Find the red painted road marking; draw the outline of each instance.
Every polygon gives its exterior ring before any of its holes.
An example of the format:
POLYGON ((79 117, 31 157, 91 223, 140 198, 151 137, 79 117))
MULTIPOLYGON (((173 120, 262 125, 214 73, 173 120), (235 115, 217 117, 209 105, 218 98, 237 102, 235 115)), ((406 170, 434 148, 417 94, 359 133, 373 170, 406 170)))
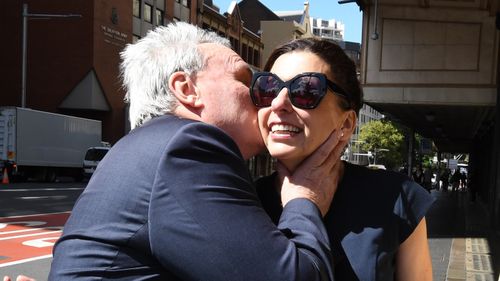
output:
POLYGON ((51 256, 53 246, 55 242, 60 236, 64 225, 70 214, 68 211, 63 213, 41 214, 37 215, 21 216, 0 218, 0 267, 11 265, 47 257, 51 256))

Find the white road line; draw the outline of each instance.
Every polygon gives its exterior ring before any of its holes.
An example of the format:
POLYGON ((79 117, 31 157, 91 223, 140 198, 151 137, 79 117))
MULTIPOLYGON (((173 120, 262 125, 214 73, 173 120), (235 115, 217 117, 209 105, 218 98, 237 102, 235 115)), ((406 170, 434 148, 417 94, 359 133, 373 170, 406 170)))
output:
POLYGON ((38 228, 31 228, 29 229, 25 229, 10 231, 0 232, 0 236, 3 235, 11 234, 16 233, 27 232, 41 230, 38 228))
POLYGON ((43 188, 25 189, 0 189, 0 192, 18 192, 35 191, 66 191, 81 190, 86 189, 83 187, 81 188, 43 188))
POLYGON ((18 199, 25 200, 32 200, 49 199, 55 199, 57 200, 67 198, 67 196, 61 195, 56 195, 52 196, 31 196, 17 197, 18 199))
POLYGON ((5 217, 0 217, 0 222, 2 222, 1 219, 21 218, 27 217, 38 216, 51 215, 58 214, 71 213, 71 211, 66 211, 64 212, 45 213, 34 214, 26 215, 11 216, 5 217))
POLYGON ((63 231, 50 231, 48 232, 39 233, 31 234, 21 235, 8 237, 0 238, 0 241, 5 240, 15 239, 19 238, 35 236, 50 234, 55 233, 60 233, 63 231))
POLYGON ((0 267, 5 267, 19 264, 33 261, 42 259, 51 258, 52 256, 52 254, 48 254, 50 255, 45 255, 37 257, 30 258, 16 261, 5 263, 0 263, 0 267))

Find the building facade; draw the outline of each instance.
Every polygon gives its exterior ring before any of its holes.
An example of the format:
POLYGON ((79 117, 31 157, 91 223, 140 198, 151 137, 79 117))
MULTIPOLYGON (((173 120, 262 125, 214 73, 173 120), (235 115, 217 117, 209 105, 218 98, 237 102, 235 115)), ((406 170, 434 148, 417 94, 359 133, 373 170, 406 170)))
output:
POLYGON ((302 9, 293 11, 276 12, 272 11, 258 0, 242 0, 237 3, 241 14, 241 17, 246 26, 254 33, 260 36, 263 45, 262 64, 265 64, 272 50, 279 45, 293 39, 309 37, 313 36, 309 18, 309 4, 306 0, 302 9))
POLYGON ((221 13, 220 8, 216 6, 210 1, 205 0, 199 16, 202 29, 212 30, 220 35, 229 39, 234 50, 248 63, 256 70, 260 69, 262 62, 262 54, 264 45, 261 42, 260 36, 248 28, 244 25, 239 6, 234 2, 230 6, 226 12, 221 13))
POLYGON ((362 67, 360 75, 365 95, 365 102, 391 118, 397 119, 402 123, 425 138, 432 139, 441 155, 445 153, 465 153, 470 155, 469 169, 475 176, 474 186, 490 212, 494 227, 500 230, 500 120, 499 107, 500 103, 499 78, 499 59, 500 2, 496 0, 445 1, 431 0, 427 1, 407 0, 380 0, 376 1, 356 0, 363 13, 362 58, 362 67))
POLYGON ((345 25, 341 22, 334 19, 326 20, 319 18, 314 18, 310 17, 310 24, 312 27, 312 31, 314 35, 318 37, 335 41, 344 41, 344 37, 345 25))
POLYGON ((132 42, 132 3, 118 0, 77 0, 73 1, 52 0, 48 1, 6 1, 2 3, 1 26, 5 27, 5 38, 9 38, 9 44, 2 44, 2 82, 0 88, 2 95, 1 106, 22 106, 22 52, 23 30, 21 25, 23 18, 23 4, 27 4, 26 49, 25 71, 26 75, 25 85, 25 106, 34 109, 100 120, 103 126, 103 140, 113 143, 125 133, 125 107, 123 101, 123 93, 118 76, 119 53, 127 43, 132 42), (57 15, 69 15, 70 13, 79 17, 57 17, 57 15), (40 14, 47 15, 40 19, 40 14))

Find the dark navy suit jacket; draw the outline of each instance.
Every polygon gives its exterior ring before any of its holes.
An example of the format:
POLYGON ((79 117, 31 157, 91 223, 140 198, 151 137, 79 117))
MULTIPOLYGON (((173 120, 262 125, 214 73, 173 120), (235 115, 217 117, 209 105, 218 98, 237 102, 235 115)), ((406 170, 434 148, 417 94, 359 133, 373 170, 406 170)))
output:
POLYGON ((232 139, 218 128, 199 122, 166 115, 152 120, 127 135, 116 144, 101 162, 75 206, 62 235, 56 244, 49 280, 232 280, 308 280, 328 280, 332 278, 331 259, 328 238, 319 210, 308 200, 296 199, 287 204, 278 226, 273 223, 261 206, 247 169, 238 148, 232 139))

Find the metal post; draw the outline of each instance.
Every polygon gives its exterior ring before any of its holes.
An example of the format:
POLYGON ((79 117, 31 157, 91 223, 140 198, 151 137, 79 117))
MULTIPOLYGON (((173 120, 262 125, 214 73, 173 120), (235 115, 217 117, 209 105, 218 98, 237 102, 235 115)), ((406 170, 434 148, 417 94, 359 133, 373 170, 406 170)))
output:
POLYGON ((414 136, 415 138, 413 129, 409 129, 409 136, 408 155, 408 176, 410 177, 412 176, 413 162, 413 154, 414 136))
POLYGON ((374 30, 371 36, 372 41, 373 40, 377 40, 379 38, 378 29, 378 0, 375 0, 374 17, 374 30))
POLYGON ((26 72, 27 50, 27 25, 28 5, 23 3, 22 20, 22 73, 22 83, 21 90, 22 94, 21 99, 21 107, 26 107, 26 72))
POLYGON ((441 176, 441 151, 438 151, 437 156, 438 166, 437 164, 436 181, 437 186, 436 188, 438 191, 441 190, 441 182, 440 184, 441 176))
POLYGON ((26 107, 26 94, 27 58, 27 23, 28 17, 43 18, 62 18, 79 17, 83 16, 79 14, 28 14, 28 4, 23 4, 22 19, 22 75, 21 98, 21 107, 26 107))

